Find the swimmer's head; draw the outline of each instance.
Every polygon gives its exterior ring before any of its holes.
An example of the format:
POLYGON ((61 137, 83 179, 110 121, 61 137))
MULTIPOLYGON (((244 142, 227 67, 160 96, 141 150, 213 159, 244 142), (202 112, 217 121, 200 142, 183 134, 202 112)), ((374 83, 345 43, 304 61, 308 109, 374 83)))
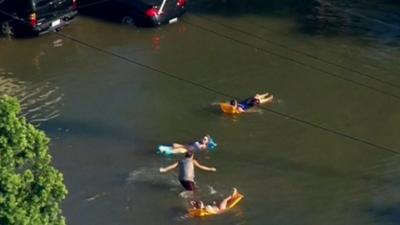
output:
POLYGON ((237 105, 237 101, 234 99, 230 101, 230 105, 234 105, 233 106, 237 105))
POLYGON ((193 151, 190 151, 190 150, 185 153, 185 158, 192 158, 194 154, 193 155, 193 151))
POLYGON ((209 135, 207 135, 203 137, 202 142, 204 144, 210 143, 209 142, 209 135))
POLYGON ((253 97, 252 102, 254 105, 259 105, 261 103, 260 99, 256 98, 254 98, 253 97))
POLYGON ((198 200, 193 200, 195 201, 190 201, 191 206, 197 209, 201 209, 202 207, 202 202, 198 200))

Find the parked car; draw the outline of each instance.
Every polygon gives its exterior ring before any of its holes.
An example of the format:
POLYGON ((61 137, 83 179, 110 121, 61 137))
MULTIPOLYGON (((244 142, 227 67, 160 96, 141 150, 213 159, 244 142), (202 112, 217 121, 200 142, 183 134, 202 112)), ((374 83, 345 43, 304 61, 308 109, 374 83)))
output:
POLYGON ((76 6, 77 8, 77 0, 0 0, 0 23, 1 27, 0 32, 4 35, 12 36, 17 35, 38 35, 46 33, 53 30, 59 29, 63 26, 70 23, 77 13, 76 6))
MULTIPOLYGON (((162 24, 166 24, 176 22, 181 15, 183 15, 186 10, 186 6, 187 0, 110 0, 100 4, 99 4, 94 7, 89 7, 85 9, 84 13, 100 18, 129 25, 150 26, 158 26, 162 24)), ((91 2, 96 2, 96 0, 83 0, 79 2, 83 5, 87 4, 91 2)))

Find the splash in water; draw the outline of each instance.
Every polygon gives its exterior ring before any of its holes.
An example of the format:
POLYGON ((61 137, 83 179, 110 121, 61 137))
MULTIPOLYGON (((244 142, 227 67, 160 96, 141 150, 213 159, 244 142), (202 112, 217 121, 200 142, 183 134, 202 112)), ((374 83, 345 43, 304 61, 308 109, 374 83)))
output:
POLYGON ((165 184, 166 187, 170 186, 174 187, 179 186, 179 182, 177 181, 175 177, 164 175, 166 174, 160 174, 158 168, 147 168, 143 167, 138 169, 131 171, 126 179, 126 183, 130 184, 138 182, 145 182, 155 184, 165 184))
POLYGON ((209 190, 209 194, 212 195, 218 194, 216 193, 218 192, 214 189, 215 188, 210 185, 207 186, 209 190))

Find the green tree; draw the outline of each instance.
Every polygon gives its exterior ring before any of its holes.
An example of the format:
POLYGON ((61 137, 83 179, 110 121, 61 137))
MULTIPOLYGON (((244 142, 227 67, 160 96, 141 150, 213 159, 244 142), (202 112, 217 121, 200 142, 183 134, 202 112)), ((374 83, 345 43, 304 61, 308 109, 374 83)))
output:
POLYGON ((65 225, 65 219, 61 213, 60 204, 67 194, 67 190, 63 182, 63 175, 51 165, 51 157, 48 150, 49 139, 44 132, 37 129, 26 121, 20 114, 20 106, 17 100, 11 97, 5 96, 0 99, 0 225, 65 225))

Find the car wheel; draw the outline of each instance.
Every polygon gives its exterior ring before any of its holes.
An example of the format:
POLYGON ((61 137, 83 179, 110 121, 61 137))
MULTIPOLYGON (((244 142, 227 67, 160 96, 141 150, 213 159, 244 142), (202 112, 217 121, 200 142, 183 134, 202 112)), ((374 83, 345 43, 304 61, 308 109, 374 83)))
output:
POLYGON ((127 25, 131 26, 136 24, 135 23, 134 19, 130 16, 124 16, 122 19, 121 23, 127 25))
POLYGON ((13 26, 8 22, 3 22, 1 25, 1 32, 4 36, 11 37, 15 35, 15 30, 13 26))

